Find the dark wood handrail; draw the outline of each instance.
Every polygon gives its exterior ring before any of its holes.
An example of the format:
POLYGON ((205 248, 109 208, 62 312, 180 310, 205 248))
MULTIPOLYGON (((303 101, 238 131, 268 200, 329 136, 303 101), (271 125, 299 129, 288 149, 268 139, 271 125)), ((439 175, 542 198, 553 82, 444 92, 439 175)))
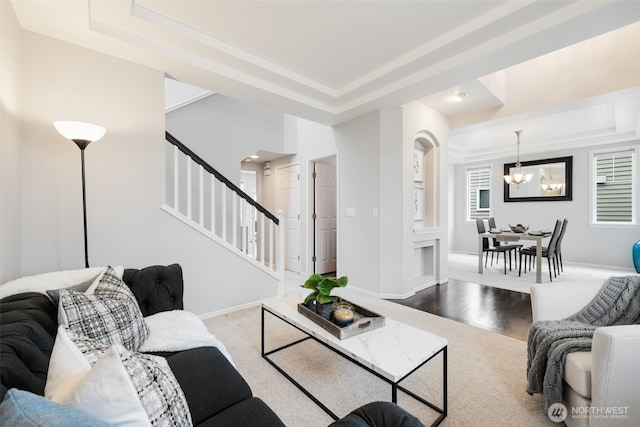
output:
POLYGON ((261 205, 254 200, 224 176, 206 162, 167 131, 165 133, 167 141, 178 148, 182 152, 189 157, 196 163, 203 167, 208 172, 212 174, 220 181, 237 194, 274 222, 277 226, 279 222, 278 218, 261 205))

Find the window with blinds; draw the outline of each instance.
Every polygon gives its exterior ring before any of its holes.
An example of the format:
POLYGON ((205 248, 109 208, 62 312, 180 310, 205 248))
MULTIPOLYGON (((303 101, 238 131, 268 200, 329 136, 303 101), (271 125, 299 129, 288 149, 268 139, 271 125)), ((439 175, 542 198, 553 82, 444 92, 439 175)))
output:
POLYGON ((634 149, 623 150, 623 151, 593 153, 595 179, 594 198, 594 222, 599 223, 628 223, 634 221, 634 185, 633 181, 634 171, 634 149))
POLYGON ((485 219, 491 217, 491 167, 485 167, 467 170, 467 220, 471 221, 477 218, 481 218, 485 219))

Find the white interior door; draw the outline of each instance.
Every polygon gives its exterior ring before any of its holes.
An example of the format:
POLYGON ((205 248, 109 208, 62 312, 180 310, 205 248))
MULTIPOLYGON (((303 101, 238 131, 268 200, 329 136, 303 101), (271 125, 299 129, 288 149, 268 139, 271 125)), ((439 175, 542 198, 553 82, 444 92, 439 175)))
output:
POLYGON ((285 221, 285 269, 296 272, 301 272, 300 217, 300 188, 299 165, 294 165, 278 169, 278 207, 282 210, 285 221))
POLYGON ((336 168, 335 165, 320 163, 315 163, 314 195, 315 231, 315 264, 314 273, 323 274, 336 271, 337 221, 336 219, 337 211, 336 205, 337 201, 337 196, 336 192, 337 184, 336 168))

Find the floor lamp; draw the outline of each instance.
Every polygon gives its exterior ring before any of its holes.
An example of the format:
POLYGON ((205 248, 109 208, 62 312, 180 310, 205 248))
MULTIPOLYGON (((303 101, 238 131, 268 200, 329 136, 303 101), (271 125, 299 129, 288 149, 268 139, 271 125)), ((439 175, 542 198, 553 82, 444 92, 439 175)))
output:
POLYGON ((86 201, 85 169, 84 150, 90 143, 98 140, 103 137, 106 131, 103 127, 87 123, 71 121, 57 121, 53 123, 57 131, 66 138, 74 142, 79 148, 81 152, 82 180, 83 217, 84 233, 85 268, 89 268, 88 251, 86 201))

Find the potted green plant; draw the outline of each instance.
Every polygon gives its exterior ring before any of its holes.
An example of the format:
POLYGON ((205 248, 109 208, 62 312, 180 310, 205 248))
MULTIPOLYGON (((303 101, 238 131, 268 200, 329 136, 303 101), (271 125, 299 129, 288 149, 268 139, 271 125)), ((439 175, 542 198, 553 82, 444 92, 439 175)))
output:
POLYGON ((340 296, 331 295, 331 291, 337 287, 345 287, 348 282, 348 277, 344 276, 337 279, 334 277, 324 277, 319 274, 312 274, 301 287, 314 291, 306 297, 304 301, 305 306, 306 306, 324 318, 330 320, 336 300, 340 299, 340 296))

